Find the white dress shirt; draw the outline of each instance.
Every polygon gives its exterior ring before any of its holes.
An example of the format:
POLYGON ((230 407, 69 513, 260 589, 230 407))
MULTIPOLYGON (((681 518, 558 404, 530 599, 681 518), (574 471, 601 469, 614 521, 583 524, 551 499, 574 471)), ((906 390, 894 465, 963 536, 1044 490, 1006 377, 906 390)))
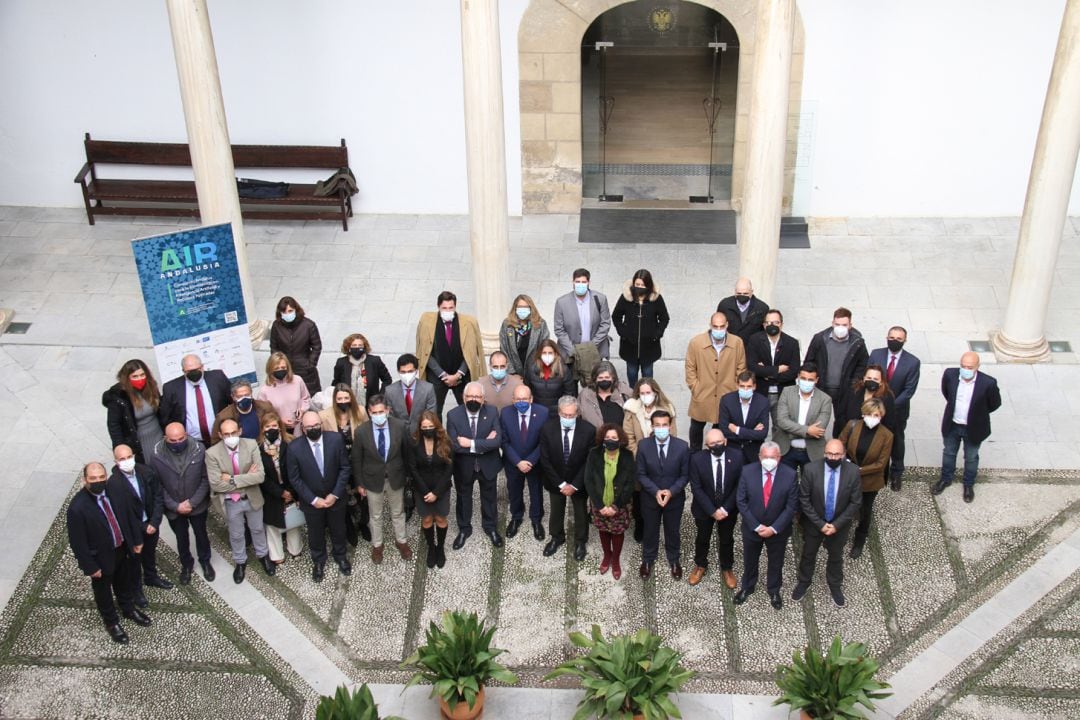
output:
POLYGON ((970 381, 966 381, 961 378, 959 380, 956 395, 956 399, 953 416, 953 423, 961 425, 967 425, 969 412, 978 373, 976 373, 970 381))
MULTIPOLYGON (((809 413, 813 392, 808 397, 804 397, 799 391, 799 411, 797 420, 800 425, 807 425, 808 413, 809 413)), ((791 447, 806 449, 806 438, 793 438, 790 443, 791 447)))
POLYGON ((144 507, 142 515, 142 521, 146 522, 148 519, 145 509, 145 501, 142 497, 136 473, 129 474, 122 473, 131 486, 135 494, 143 503, 144 507))
MULTIPOLYGON (((185 379, 186 395, 185 403, 186 407, 185 427, 188 436, 200 439, 205 443, 209 443, 211 438, 203 438, 200 427, 196 394, 197 390, 194 384, 185 379)), ((212 430, 216 414, 216 410, 212 404, 204 375, 198 384, 198 391, 202 394, 205 410, 207 427, 212 430)))

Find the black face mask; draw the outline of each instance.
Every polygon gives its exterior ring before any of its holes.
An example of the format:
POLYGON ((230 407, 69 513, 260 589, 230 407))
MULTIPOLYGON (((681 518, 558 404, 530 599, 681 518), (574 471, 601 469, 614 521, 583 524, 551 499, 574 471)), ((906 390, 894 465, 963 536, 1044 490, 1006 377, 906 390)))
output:
POLYGON ((335 404, 339 411, 343 413, 348 413, 351 409, 351 403, 346 402, 344 403, 339 402, 335 404))
POLYGON ((93 495, 98 496, 102 495, 105 491, 106 487, 106 482, 102 481, 103 482, 88 482, 86 486, 87 490, 93 495))
POLYGON ((277 442, 280 437, 280 430, 275 428, 276 429, 268 429, 264 431, 264 436, 267 442, 272 443, 270 444, 277 442))
POLYGON ((202 378, 204 372, 200 369, 196 369, 185 372, 185 376, 190 382, 194 384, 198 383, 202 378))
POLYGON ((308 439, 312 441, 317 441, 320 439, 322 432, 322 427, 315 427, 309 429, 305 431, 305 434, 308 439))
POLYGON ((349 355, 353 358, 358 360, 362 358, 365 353, 365 348, 349 348, 349 355))
POLYGON ((602 390, 610 390, 614 384, 612 380, 601 380, 597 382, 597 387, 602 390))
POLYGON ((476 414, 481 410, 483 402, 473 400, 465 401, 465 406, 467 410, 471 413, 476 414))
POLYGON ((614 451, 620 447, 620 443, 618 440, 606 439, 603 442, 604 448, 609 451, 614 451))
POLYGON ((274 378, 280 381, 284 380, 288 376, 288 371, 285 369, 280 369, 279 370, 275 370, 272 374, 274 378))
POLYGON ((253 406, 254 402, 251 397, 242 397, 236 401, 236 405, 239 412, 246 413, 250 412, 253 406))
POLYGON ((864 388, 871 392, 876 392, 880 387, 880 383, 875 380, 864 380, 864 388))
POLYGON ((435 439, 437 436, 437 428, 425 428, 420 430, 422 437, 429 439, 435 439))
POLYGON ((648 292, 648 288, 632 287, 631 290, 633 295, 638 297, 643 296, 648 292))
POLYGON ((726 446, 722 444, 717 444, 708 447, 713 456, 718 457, 722 456, 725 452, 726 446))
POLYGON ((887 341, 887 345, 890 352, 897 353, 901 351, 904 345, 903 341, 891 339, 887 341))
POLYGON ((825 458, 825 462, 830 469, 835 469, 839 468, 843 461, 843 458, 837 459, 829 458, 825 458))
POLYGON ((169 450, 177 454, 182 453, 187 447, 188 443, 188 439, 184 438, 183 440, 176 442, 166 442, 166 446, 167 446, 169 450))
POLYGON ((737 302, 741 304, 746 304, 750 302, 753 296, 736 295, 735 297, 737 302))
POLYGON ((778 326, 772 325, 767 325, 765 329, 766 334, 774 337, 780 334, 781 330, 778 326))

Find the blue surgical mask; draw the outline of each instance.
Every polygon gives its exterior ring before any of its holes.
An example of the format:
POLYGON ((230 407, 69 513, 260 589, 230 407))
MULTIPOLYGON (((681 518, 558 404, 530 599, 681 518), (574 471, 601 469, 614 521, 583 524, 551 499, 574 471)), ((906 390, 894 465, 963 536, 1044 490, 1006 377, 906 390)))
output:
POLYGON ((662 442, 668 440, 670 433, 670 428, 665 426, 666 427, 653 427, 653 435, 657 440, 662 442))
POLYGON ((722 341, 726 338, 727 330, 725 329, 718 330, 716 329, 711 329, 711 337, 716 341, 722 341))
POLYGON ((574 285, 574 291, 577 296, 583 296, 587 294, 589 286, 588 283, 583 283, 576 282, 574 285))
POLYGON ((525 414, 529 412, 532 403, 525 401, 515 401, 514 406, 517 411, 522 414, 525 414))
POLYGON ((966 381, 970 381, 975 375, 975 370, 961 367, 959 370, 959 374, 962 379, 966 381))
POLYGON ((377 414, 373 414, 370 416, 372 421, 375 425, 380 427, 385 425, 387 422, 387 415, 384 413, 377 414))
POLYGON ((815 387, 815 383, 812 381, 800 379, 797 382, 799 390, 804 394, 808 394, 812 392, 815 387))
POLYGON ((517 316, 520 320, 524 320, 528 319, 531 315, 531 308, 527 307, 517 307, 515 311, 517 316))
POLYGON ((503 381, 507 376, 507 370, 503 368, 498 369, 492 369, 490 373, 491 377, 497 381, 503 381))
POLYGON ((560 423, 563 429, 573 429, 576 425, 576 418, 569 418, 560 417, 560 423))
POLYGON ((281 318, 284 322, 289 323, 295 321, 296 317, 296 312, 290 312, 288 313, 282 313, 281 318))
POLYGON ((738 391, 739 398, 742 400, 748 400, 752 399, 754 393, 754 389, 749 389, 739 388, 738 391))

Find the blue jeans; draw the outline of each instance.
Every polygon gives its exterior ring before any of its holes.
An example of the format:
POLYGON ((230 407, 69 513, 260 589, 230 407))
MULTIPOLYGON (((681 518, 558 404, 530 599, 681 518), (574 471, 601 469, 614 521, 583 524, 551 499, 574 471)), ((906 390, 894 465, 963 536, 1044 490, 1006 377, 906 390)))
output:
POLYGON ((639 378, 640 371, 640 377, 649 378, 653 377, 653 362, 643 363, 639 363, 628 360, 626 361, 627 373, 627 383, 632 388, 635 386, 639 378))
POLYGON ((781 463, 786 465, 794 469, 798 472, 801 472, 802 467, 810 463, 811 461, 805 448, 799 448, 791 447, 788 452, 781 457, 781 463))
POLYGON ((964 447, 964 467, 962 479, 964 486, 973 486, 978 471, 980 443, 971 442, 966 436, 966 426, 953 424, 949 431, 944 436, 944 440, 942 459, 941 480, 946 483, 952 483, 956 470, 956 460, 960 445, 962 440, 964 447))

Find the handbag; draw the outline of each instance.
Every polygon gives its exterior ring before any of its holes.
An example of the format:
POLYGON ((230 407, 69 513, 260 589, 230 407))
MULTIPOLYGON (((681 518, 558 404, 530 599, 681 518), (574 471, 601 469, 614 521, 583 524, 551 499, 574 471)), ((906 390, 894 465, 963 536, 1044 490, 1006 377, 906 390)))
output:
POLYGON ((297 503, 292 503, 286 506, 284 513, 284 519, 286 531, 306 525, 306 518, 304 514, 297 503))

